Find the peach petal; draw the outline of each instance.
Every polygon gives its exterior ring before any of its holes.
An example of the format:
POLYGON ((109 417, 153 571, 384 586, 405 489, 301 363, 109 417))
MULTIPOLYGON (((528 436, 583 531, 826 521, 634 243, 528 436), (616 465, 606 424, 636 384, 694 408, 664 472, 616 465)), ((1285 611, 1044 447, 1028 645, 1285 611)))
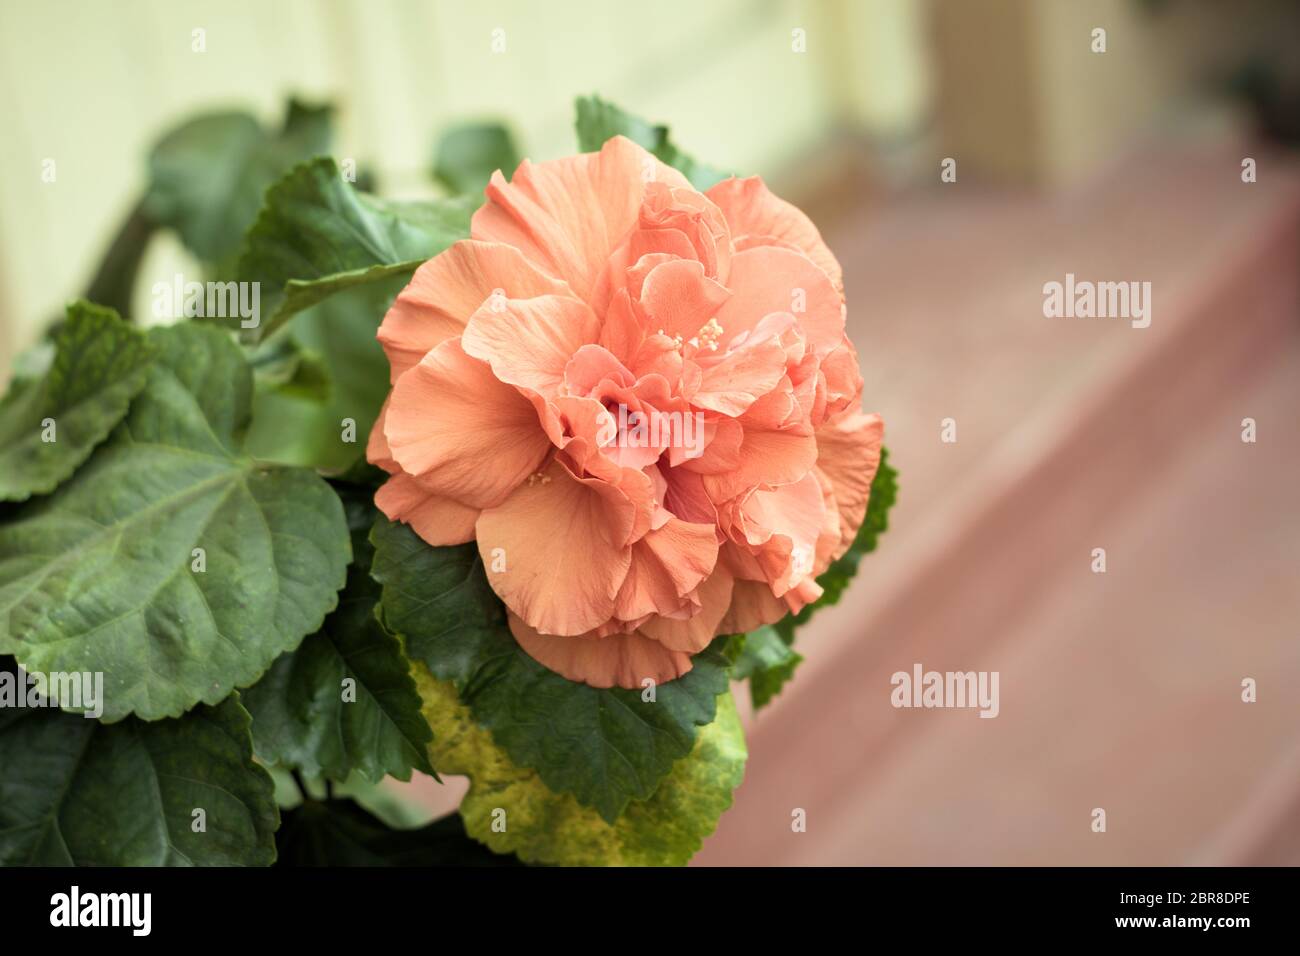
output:
POLYGON ((616 418, 596 399, 579 396, 558 396, 552 404, 559 414, 564 435, 559 446, 564 448, 579 469, 594 470, 588 467, 588 461, 594 456, 600 454, 603 448, 611 443, 617 427, 616 418))
POLYGON ((626 290, 621 290, 612 299, 606 311, 598 343, 625 365, 630 362, 644 337, 640 324, 634 312, 630 297, 626 290))
MULTIPOLYGON (((685 371, 682 354, 679 346, 674 340, 666 335, 655 333, 644 338, 633 355, 629 366, 638 379, 650 375, 657 375, 672 383, 684 383, 683 375, 685 371)), ((685 384, 681 389, 685 394, 685 384)))
POLYGON ((463 544, 473 540, 479 510, 465 505, 450 498, 428 491, 417 479, 405 474, 397 474, 387 480, 377 491, 374 500, 376 507, 392 520, 407 523, 429 545, 437 547, 463 544))
POLYGON ((633 260, 631 264, 626 268, 626 289, 633 298, 639 300, 642 294, 645 281, 649 274, 660 265, 681 258, 665 253, 650 253, 633 260))
POLYGON ((837 559, 849 547, 856 535, 864 518, 871 486, 880 461, 880 451, 883 439, 883 421, 879 415, 853 412, 828 420, 816 433, 818 453, 816 468, 830 482, 840 520, 840 541, 832 556, 837 559))
POLYGON ((726 288, 706 276, 702 265, 695 260, 675 259, 656 266, 646 277, 641 289, 639 304, 645 316, 646 328, 657 332, 661 331, 670 338, 679 336, 684 342, 697 335, 702 327, 733 297, 726 288))
POLYGON ((658 614, 680 613, 687 603, 677 592, 671 577, 663 566, 651 556, 647 557, 643 539, 632 547, 632 561, 616 601, 614 615, 619 620, 643 620, 658 614))
POLYGON ((705 448, 701 455, 688 458, 684 453, 671 455, 670 460, 673 465, 701 475, 713 475, 735 471, 741 464, 741 449, 744 439, 744 427, 735 419, 721 418, 705 424, 705 448))
MULTIPOLYGON (((834 414, 857 404, 861 397, 863 386, 857 352, 846 335, 840 345, 825 356, 819 367, 819 372, 824 380, 825 406, 827 414, 834 414)), ((814 417, 813 422, 822 420, 814 417)))
POLYGON ((648 531, 633 547, 630 569, 618 596, 615 613, 620 619, 629 620, 648 614, 668 614, 681 608, 684 597, 696 588, 715 568, 718 550, 718 543, 713 525, 690 523, 670 516, 660 527, 648 531))
POLYGON ((697 250, 687 235, 682 231, 672 228, 654 229, 655 230, 635 229, 629 236, 623 254, 616 253, 612 261, 617 262, 624 261, 630 264, 649 256, 696 261, 697 250))
POLYGON ((567 284, 544 274, 531 265, 516 248, 503 244, 462 239, 419 267, 387 312, 377 334, 391 365, 390 380, 394 384, 403 373, 444 340, 461 336, 469 317, 495 294, 505 298, 525 299, 548 294, 571 295, 567 284))
POLYGON ((663 478, 665 486, 661 499, 665 507, 675 516, 689 522, 709 524, 716 527, 718 519, 716 507, 708 496, 700 475, 685 468, 660 468, 659 473, 663 478))
POLYGON ((841 517, 831 482, 821 471, 815 468, 813 473, 816 477, 821 488, 823 497, 823 522, 817 538, 815 563, 813 570, 814 578, 824 572, 832 562, 843 553, 840 549, 842 537, 841 517))
POLYGON ((509 300, 480 308, 471 317, 460 341, 466 353, 487 363, 502 382, 535 391, 546 397, 553 395, 562 383, 566 366, 573 355, 584 345, 595 341, 599 333, 599 321, 586 303, 574 298, 548 295, 524 300, 509 300))
POLYGON ((774 246, 763 246, 736 253, 732 260, 728 286, 734 295, 718 310, 716 317, 728 337, 753 329, 770 313, 794 313, 811 349, 820 356, 828 353, 841 343, 844 333, 844 314, 842 298, 829 279, 813 262, 800 253, 774 246))
POLYGON ((636 378, 613 353, 598 344, 585 344, 576 351, 565 367, 563 378, 570 395, 588 395, 604 380, 610 380, 621 386, 627 387, 635 384, 636 378))
POLYGON ((672 650, 695 654, 707 647, 719 633, 728 633, 719 627, 729 608, 734 582, 733 576, 723 568, 719 567, 698 587, 699 611, 684 621, 662 617, 653 618, 641 626, 641 632, 672 650))
POLYGON ((384 402, 368 437, 366 453, 367 461, 371 464, 379 467, 390 474, 401 473, 401 468, 393 458, 384 431, 387 413, 392 398, 391 391, 384 402))
MULTIPOLYGON (((736 467, 729 471, 704 476, 705 487, 713 501, 726 501, 762 484, 775 485, 791 483, 802 479, 816 463, 817 453, 816 438, 811 434, 803 434, 796 429, 770 430, 745 428, 736 467)), ((691 467, 691 462, 683 467, 691 467)))
POLYGON ((769 489, 761 487, 749 494, 737 511, 741 532, 753 550, 775 595, 779 597, 810 575, 815 565, 820 533, 826 524, 826 511, 821 482, 815 473, 810 472, 798 482, 769 489))
POLYGON ((789 611, 796 614, 800 612, 803 608, 819 599, 825 591, 812 577, 807 577, 783 595, 782 599, 789 611))
POLYGON ((577 471, 618 484, 624 480, 626 470, 638 471, 654 463, 659 453, 655 448, 622 446, 617 442, 618 420, 598 399, 560 395, 555 401, 555 407, 560 412, 566 437, 561 440, 561 445, 577 471))
POLYGON ((771 431, 790 428, 798 430, 802 434, 810 433, 811 428, 801 416, 801 407, 797 399, 793 386, 788 377, 784 377, 775 388, 759 397, 747 410, 740 421, 746 431, 755 430, 771 431))
POLYGON ((544 272, 567 281, 577 295, 589 302, 607 259, 636 223, 648 179, 674 186, 689 186, 683 176, 625 137, 617 136, 606 142, 600 151, 534 164, 524 160, 508 183, 500 171, 494 173, 485 191, 486 203, 472 216, 471 235, 476 239, 506 243, 520 250, 526 258, 544 272))
POLYGON ((619 290, 626 289, 637 295, 651 263, 673 259, 698 261, 709 278, 725 278, 729 266, 731 247, 727 226, 720 210, 702 195, 689 189, 670 189, 658 183, 649 183, 639 215, 639 225, 611 255, 593 294, 592 303, 599 311, 619 290))
POLYGON ((671 188, 659 183, 652 183, 647 187, 645 199, 639 214, 639 225, 646 230, 674 230, 688 237, 692 247, 691 257, 703 264, 707 276, 723 279, 727 276, 731 250, 730 232, 725 217, 717 206, 704 195, 691 189, 671 188))
POLYGON ((759 176, 742 179, 731 178, 714 185, 705 194, 722 211, 737 249, 746 249, 768 244, 782 244, 798 249, 825 273, 839 292, 843 290, 842 271, 838 261, 826 246, 814 224, 801 210, 771 193, 759 176))
POLYGON ((478 547, 489 567, 493 550, 500 547, 504 552, 507 570, 488 574, 490 584, 511 611, 546 634, 575 636, 604 624, 614 613, 615 600, 632 560, 629 542, 636 520, 636 507, 622 489, 602 480, 577 478, 558 461, 553 461, 537 480, 520 485, 501 505, 483 510, 476 525, 478 547))
POLYGON ((789 613, 789 607, 785 602, 773 595, 771 589, 765 582, 735 579, 730 606, 719 627, 719 633, 744 633, 765 625, 774 624, 789 613))
POLYGON ((552 445, 538 423, 535 406, 515 389, 498 381, 486 364, 466 355, 454 338, 439 345, 398 380, 385 415, 384 432, 393 457, 406 473, 420 477, 425 487, 476 507, 490 507, 500 503, 541 464, 552 445))
POLYGON ((691 398, 692 403, 701 408, 717 412, 734 418, 743 415, 755 401, 775 388, 785 375, 785 351, 777 341, 770 340, 745 346, 730 352, 717 361, 704 368, 701 380, 691 398))
POLYGON ((633 523, 625 541, 629 545, 641 539, 651 528, 656 510, 654 479, 645 470, 623 467, 616 479, 607 479, 624 499, 630 503, 633 509, 633 523))
POLYGON ((599 688, 620 687, 639 690, 647 679, 659 684, 673 680, 690 671, 692 664, 689 654, 670 650, 660 643, 635 632, 610 634, 595 641, 542 634, 511 613, 509 620, 511 630, 522 649, 545 667, 571 680, 599 688))

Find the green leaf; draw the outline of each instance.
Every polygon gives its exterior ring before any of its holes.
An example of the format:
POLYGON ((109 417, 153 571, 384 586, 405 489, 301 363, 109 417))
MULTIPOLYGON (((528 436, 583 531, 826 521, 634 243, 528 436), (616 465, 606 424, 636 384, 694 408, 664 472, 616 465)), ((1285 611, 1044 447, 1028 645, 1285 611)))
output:
POLYGON ((745 635, 740 653, 732 667, 732 678, 736 680, 749 679, 751 698, 755 711, 759 710, 780 693, 786 682, 792 678, 795 669, 803 659, 773 627, 762 627, 745 635))
POLYGON ((417 664, 415 675, 435 739, 430 758, 448 773, 469 775, 472 784, 459 809, 469 835, 499 853, 516 853, 524 862, 572 865, 685 865, 715 828, 742 779, 747 754, 741 725, 730 693, 724 690, 716 700, 717 719, 700 730, 690 754, 677 761, 648 799, 632 801, 614 823, 568 794, 554 792, 536 771, 517 765, 460 701, 452 683, 438 680, 417 664))
POLYGON ((79 866, 269 865, 275 857, 274 836, 278 821, 271 778, 252 758, 248 714, 233 696, 214 707, 200 706, 179 719, 147 723, 133 718, 111 726, 53 709, 4 708, 0 713, 0 865, 79 866), (203 810, 204 830, 195 833, 196 810, 203 810))
MULTIPOLYGON (((258 347, 249 358, 254 371, 255 394, 254 405, 256 409, 256 390, 275 391, 287 397, 320 403, 328 400, 331 385, 329 370, 322 356, 288 336, 274 338, 258 347)), ((254 411, 254 423, 258 416, 254 411)))
POLYGON ((879 537, 888 527, 888 515, 897 498, 897 472, 888 463, 888 450, 882 447, 880 462, 873 480, 864 521, 853 543, 845 553, 816 579, 824 590, 823 595, 796 615, 787 616, 773 627, 789 644, 793 639, 795 628, 804 624, 820 609, 837 603, 856 573, 862 558, 876 549, 879 537))
POLYGON ((282 824, 277 836, 278 866, 314 867, 329 866, 403 867, 414 866, 520 866, 520 862, 515 856, 495 854, 467 835, 461 817, 453 814, 416 829, 404 830, 391 828, 352 800, 334 800, 324 801, 310 800, 282 814, 282 824))
POLYGON ((368 436, 389 389, 389 364, 375 333, 389 305, 407 280, 403 275, 343 292, 291 318, 285 334, 264 341, 252 358, 259 370, 252 424, 246 446, 255 457, 336 472, 343 471, 363 460, 368 436), (311 380, 318 388, 314 394, 307 391, 296 371, 289 383, 277 380, 283 375, 282 358, 286 349, 299 356, 310 356, 323 380, 311 380), (342 424, 346 418, 355 423, 354 442, 342 441, 342 424))
POLYGON ((130 401, 143 387, 152 351, 141 334, 122 321, 114 311, 78 301, 68 307, 68 317, 53 336, 54 362, 42 381, 17 384, 0 402, 0 500, 26 500, 30 495, 50 492, 77 469, 127 412, 130 401), (54 441, 43 441, 45 419, 54 420, 54 441))
POLYGON ((313 107, 291 100, 283 128, 275 133, 264 129, 254 117, 244 112, 217 112, 197 117, 168 132, 155 146, 149 158, 150 182, 143 207, 151 218, 178 231, 184 244, 199 258, 211 264, 229 260, 238 249, 245 232, 255 220, 266 188, 298 162, 330 152, 332 109, 327 106, 313 107))
POLYGON ((9 388, 15 394, 19 388, 46 375, 52 366, 55 353, 53 337, 66 321, 65 317, 60 317, 50 324, 39 340, 15 356, 11 364, 12 377, 9 388))
POLYGON ((374 550, 370 540, 370 533, 380 514, 374 503, 375 488, 387 478, 387 474, 375 468, 382 477, 375 485, 350 474, 331 479, 331 486, 342 502, 351 539, 353 563, 363 568, 369 569, 373 560, 374 550))
POLYGON ((276 657, 319 628, 344 582, 351 550, 339 497, 312 471, 261 465, 239 451, 239 438, 247 424, 251 387, 249 369, 237 345, 212 326, 184 323, 148 333, 159 354, 125 420, 80 471, 52 496, 27 504, 11 523, 0 526, 0 652, 13 653, 28 671, 103 671, 106 679, 105 721, 115 721, 131 713, 146 719, 177 716, 199 702, 212 704, 258 679, 276 657), (198 570, 195 548, 201 548, 205 569, 198 570))
POLYGON ((695 656, 690 673, 655 688, 655 701, 643 701, 641 690, 599 689, 572 682, 540 665, 520 648, 506 626, 504 608, 489 586, 475 545, 431 549, 407 526, 380 519, 371 537, 376 549, 372 574, 383 586, 381 615, 386 627, 403 638, 409 657, 424 662, 438 679, 452 681, 476 719, 520 767, 533 768, 550 789, 571 794, 612 823, 632 800, 647 798, 695 742, 698 727, 714 720, 717 696, 726 690, 728 661, 716 645, 695 656))
POLYGON ((622 135, 642 146, 663 162, 681 172, 697 190, 703 191, 731 175, 719 171, 697 161, 680 150, 671 140, 666 126, 651 124, 594 95, 576 99, 576 128, 580 151, 597 152, 607 140, 617 135, 622 135))
POLYGON ((500 170, 509 178, 521 160, 509 131, 499 124, 483 123, 462 125, 446 130, 439 139, 433 172, 435 177, 453 193, 481 196, 494 171, 500 170))
POLYGON ((296 167, 267 191, 265 204, 249 232, 237 267, 240 280, 260 283, 262 320, 254 336, 266 337, 296 313, 343 290, 396 275, 408 276, 421 264, 457 240, 468 237, 470 216, 476 204, 464 198, 421 202, 389 202, 359 192, 344 179, 333 159, 319 158, 296 167))
POLYGON ((399 641, 384 631, 374 616, 380 588, 369 578, 368 565, 353 565, 338 606, 319 632, 306 638, 298 648, 278 658, 266 675, 243 695, 252 717, 257 754, 269 762, 293 766, 313 777, 324 775, 340 781, 353 771, 374 782, 389 774, 408 781, 414 768, 432 774, 426 753, 432 735, 420 712, 420 701, 399 641), (343 681, 352 680, 352 700, 344 700, 343 681))

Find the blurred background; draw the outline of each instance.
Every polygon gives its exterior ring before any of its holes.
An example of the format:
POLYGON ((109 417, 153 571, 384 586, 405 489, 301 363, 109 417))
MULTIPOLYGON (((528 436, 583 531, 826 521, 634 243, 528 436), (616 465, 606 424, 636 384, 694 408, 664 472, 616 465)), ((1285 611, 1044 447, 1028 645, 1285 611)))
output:
MULTIPOLYGON (((750 764, 735 803, 697 864, 1300 864, 1300 161, 1300 4, 1278 0, 1093 0, 659 0, 655 3, 385 0, 9 3, 0 12, 0 385, 66 301, 94 286, 104 253, 130 245, 156 142, 196 113, 239 108, 278 128, 290 97, 335 105, 333 150, 387 196, 435 193, 439 131, 464 122, 504 122, 524 155, 541 160, 573 152, 573 96, 594 92, 671 130, 680 147, 718 168, 758 174, 812 215, 845 268, 850 333, 862 355, 866 410, 882 412, 901 493, 887 533, 845 597, 800 633, 804 665, 775 702, 750 720, 750 764), (889 675, 918 663, 928 670, 1000 672, 1001 714, 892 708, 889 675), (1043 283, 1078 279, 1152 283, 1152 323, 1043 317, 1043 283), (1107 832, 1093 832, 1094 808, 1106 810, 1107 832), (807 813, 806 833, 790 828, 796 807, 807 813), (1106 573, 1093 572, 1095 548, 1106 549, 1106 573), (1256 681, 1258 700, 1242 701, 1244 679, 1256 681)), ((140 243, 139 275, 123 306, 147 316, 152 283, 197 270, 195 244, 163 231, 140 243)), ((420 781, 394 793, 430 815, 456 805, 464 782, 420 781)), ((329 323, 320 323, 316 345, 328 351, 329 323)))

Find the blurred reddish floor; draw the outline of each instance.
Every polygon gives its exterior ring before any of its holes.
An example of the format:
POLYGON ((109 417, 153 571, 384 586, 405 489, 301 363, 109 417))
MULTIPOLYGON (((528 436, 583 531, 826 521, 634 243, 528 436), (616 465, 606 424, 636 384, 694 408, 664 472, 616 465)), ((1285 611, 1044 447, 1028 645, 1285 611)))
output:
POLYGON ((1241 184, 1239 150, 1138 157, 1068 197, 980 197, 951 189, 889 204, 853 233, 828 237, 846 267, 851 333, 862 354, 868 409, 882 411, 902 490, 889 532, 840 607, 826 611, 800 639, 806 663, 788 691, 752 724, 747 780, 698 864, 1139 864, 1300 862, 1300 612, 1300 512, 1295 496, 1300 469, 1300 341, 1297 337, 1300 188, 1294 169, 1270 162, 1266 181, 1241 184), (969 711, 894 710, 889 703, 890 675, 919 662, 933 670, 1001 671, 1001 716, 988 721, 969 711), (1094 280, 1151 280, 1155 320, 1144 330, 1117 319, 1044 319, 1041 286, 1068 273, 1094 280), (1259 421, 1258 444, 1240 442, 1241 418, 1259 421), (1241 678, 1259 681, 1259 702, 1241 703, 1241 678), (940 420, 958 421, 958 443, 940 443, 940 420), (1105 576, 1089 570, 1094 546, 1109 552, 1105 576), (1094 807, 1107 809, 1108 833, 1090 831, 1094 807), (807 811, 807 833, 790 831, 795 807, 807 811))

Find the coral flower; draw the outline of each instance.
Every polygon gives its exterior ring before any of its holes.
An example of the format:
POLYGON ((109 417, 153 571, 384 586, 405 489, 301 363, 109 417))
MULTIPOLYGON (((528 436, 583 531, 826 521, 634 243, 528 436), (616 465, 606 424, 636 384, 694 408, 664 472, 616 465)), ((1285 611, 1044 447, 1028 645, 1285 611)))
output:
POLYGON ((513 636, 531 657, 569 679, 600 687, 639 687, 680 677, 713 637, 770 623, 820 597, 816 576, 849 547, 862 521, 880 450, 882 421, 858 410, 862 384, 855 350, 845 335, 841 269, 806 215, 770 193, 759 178, 725 180, 701 194, 678 172, 621 136, 594 153, 519 167, 509 182, 497 171, 472 222, 471 234, 421 266, 385 316, 378 335, 391 363, 392 391, 371 436, 367 457, 391 475, 376 496, 377 507, 436 547, 476 541, 491 585, 506 606, 513 636))

